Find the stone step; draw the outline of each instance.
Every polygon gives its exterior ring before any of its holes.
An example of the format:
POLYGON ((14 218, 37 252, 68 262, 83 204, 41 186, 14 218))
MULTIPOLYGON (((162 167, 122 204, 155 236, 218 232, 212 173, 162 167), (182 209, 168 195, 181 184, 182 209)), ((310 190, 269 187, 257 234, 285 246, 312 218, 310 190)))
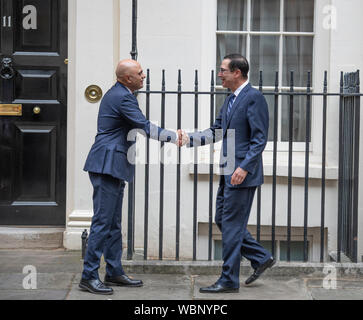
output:
MULTIPOLYGON (((196 275, 214 275, 221 273, 223 261, 192 261, 152 260, 123 260, 123 268, 126 273, 153 274, 173 274, 196 275)), ((266 270, 266 274, 275 277, 287 277, 312 276, 324 278, 328 275, 333 275, 339 277, 363 278, 363 263, 344 263, 328 262, 324 263, 312 262, 290 262, 278 261, 273 268, 266 270)), ((244 275, 250 274, 252 269, 249 262, 245 261, 241 263, 240 273, 244 275)))
POLYGON ((0 227, 0 249, 54 249, 63 248, 63 238, 64 228, 45 227, 0 227))

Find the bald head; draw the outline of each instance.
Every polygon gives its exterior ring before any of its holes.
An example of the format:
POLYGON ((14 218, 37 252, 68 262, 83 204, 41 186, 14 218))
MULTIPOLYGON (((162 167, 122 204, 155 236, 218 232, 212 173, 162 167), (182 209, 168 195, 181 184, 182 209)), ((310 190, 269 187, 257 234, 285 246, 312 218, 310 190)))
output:
POLYGON ((116 69, 116 77, 119 79, 121 79, 130 74, 130 72, 132 69, 137 67, 140 66, 138 62, 134 60, 130 59, 120 60, 119 62, 116 69))
POLYGON ((142 69, 140 64, 136 61, 131 59, 126 59, 120 61, 117 66, 116 71, 116 76, 118 81, 127 87, 132 91, 138 90, 143 87, 143 81, 145 77, 142 69))

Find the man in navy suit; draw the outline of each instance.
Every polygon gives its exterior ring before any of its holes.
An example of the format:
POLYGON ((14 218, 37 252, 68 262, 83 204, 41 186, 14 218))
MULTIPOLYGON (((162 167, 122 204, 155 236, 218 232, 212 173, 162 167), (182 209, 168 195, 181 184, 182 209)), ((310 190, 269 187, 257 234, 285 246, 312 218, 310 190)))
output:
POLYGON ((84 260, 84 267, 79 287, 92 293, 101 294, 112 294, 113 290, 108 285, 139 287, 143 285, 143 281, 132 279, 125 274, 121 262, 122 250, 121 215, 123 195, 126 181, 131 182, 134 176, 134 151, 132 147, 135 142, 136 130, 151 138, 166 142, 173 142, 179 145, 179 138, 175 132, 164 130, 149 122, 142 113, 133 92, 143 87, 145 76, 139 63, 134 60, 121 60, 116 69, 117 82, 104 96, 101 102, 98 117, 96 138, 85 163, 84 170, 89 172, 89 176, 93 187, 93 205, 94 211, 87 248, 84 260), (106 264, 106 273, 104 283, 100 281, 98 271, 103 253, 106 264))
POLYGON ((222 242, 223 266, 221 275, 216 283, 208 287, 200 288, 200 292, 204 293, 239 292, 239 279, 241 255, 250 260, 254 272, 244 283, 249 284, 256 280, 265 270, 273 265, 275 261, 269 252, 260 245, 251 235, 247 229, 247 225, 255 191, 264 181, 263 172, 262 153, 267 142, 269 119, 267 103, 262 94, 257 90, 251 87, 248 80, 249 65, 247 59, 238 54, 231 54, 223 58, 218 75, 222 81, 223 87, 228 88, 233 92, 227 98, 213 126, 201 132, 186 134, 183 130, 179 131, 183 139, 183 144, 188 143, 189 147, 203 145, 223 139, 221 154, 221 173, 220 182, 217 194, 215 221, 222 233, 222 242))

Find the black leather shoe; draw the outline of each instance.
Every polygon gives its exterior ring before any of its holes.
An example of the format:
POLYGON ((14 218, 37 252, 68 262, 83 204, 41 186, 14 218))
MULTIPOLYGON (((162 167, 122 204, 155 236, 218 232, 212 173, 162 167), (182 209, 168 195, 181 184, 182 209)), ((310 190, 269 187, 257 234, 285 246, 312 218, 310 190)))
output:
POLYGON ((112 277, 111 277, 106 274, 105 277, 105 284, 109 285, 110 286, 114 285, 115 286, 122 286, 135 287, 139 287, 143 286, 143 282, 140 280, 135 280, 130 278, 126 275, 125 274, 120 276, 112 277))
POLYGON ((267 268, 271 268, 276 262, 277 261, 273 258, 270 258, 269 260, 262 265, 255 269, 253 274, 245 281, 246 286, 247 285, 253 282, 258 279, 267 268))
POLYGON ((84 290, 86 290, 90 292, 95 294, 99 294, 108 295, 113 294, 113 289, 111 288, 106 287, 99 279, 94 279, 88 280, 82 279, 80 283, 79 282, 79 287, 84 290))
POLYGON ((239 288, 225 287, 220 284, 216 283, 208 287, 205 287, 199 289, 200 293, 232 293, 239 292, 239 288))

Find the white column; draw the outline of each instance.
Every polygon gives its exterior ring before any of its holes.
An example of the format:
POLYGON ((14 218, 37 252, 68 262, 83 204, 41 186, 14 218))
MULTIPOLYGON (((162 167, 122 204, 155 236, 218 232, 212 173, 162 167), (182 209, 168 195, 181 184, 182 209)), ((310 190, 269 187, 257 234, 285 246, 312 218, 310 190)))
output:
POLYGON ((84 93, 86 88, 92 84, 98 85, 102 90, 104 94, 113 84, 115 80, 114 74, 115 64, 119 57, 118 27, 119 23, 119 0, 108 1, 96 0, 69 0, 68 45, 69 43, 68 98, 67 143, 67 222, 64 234, 64 247, 68 249, 81 249, 81 232, 90 226, 92 215, 92 189, 88 175, 83 169, 85 161, 96 134, 99 103, 91 103, 86 100, 84 93))

